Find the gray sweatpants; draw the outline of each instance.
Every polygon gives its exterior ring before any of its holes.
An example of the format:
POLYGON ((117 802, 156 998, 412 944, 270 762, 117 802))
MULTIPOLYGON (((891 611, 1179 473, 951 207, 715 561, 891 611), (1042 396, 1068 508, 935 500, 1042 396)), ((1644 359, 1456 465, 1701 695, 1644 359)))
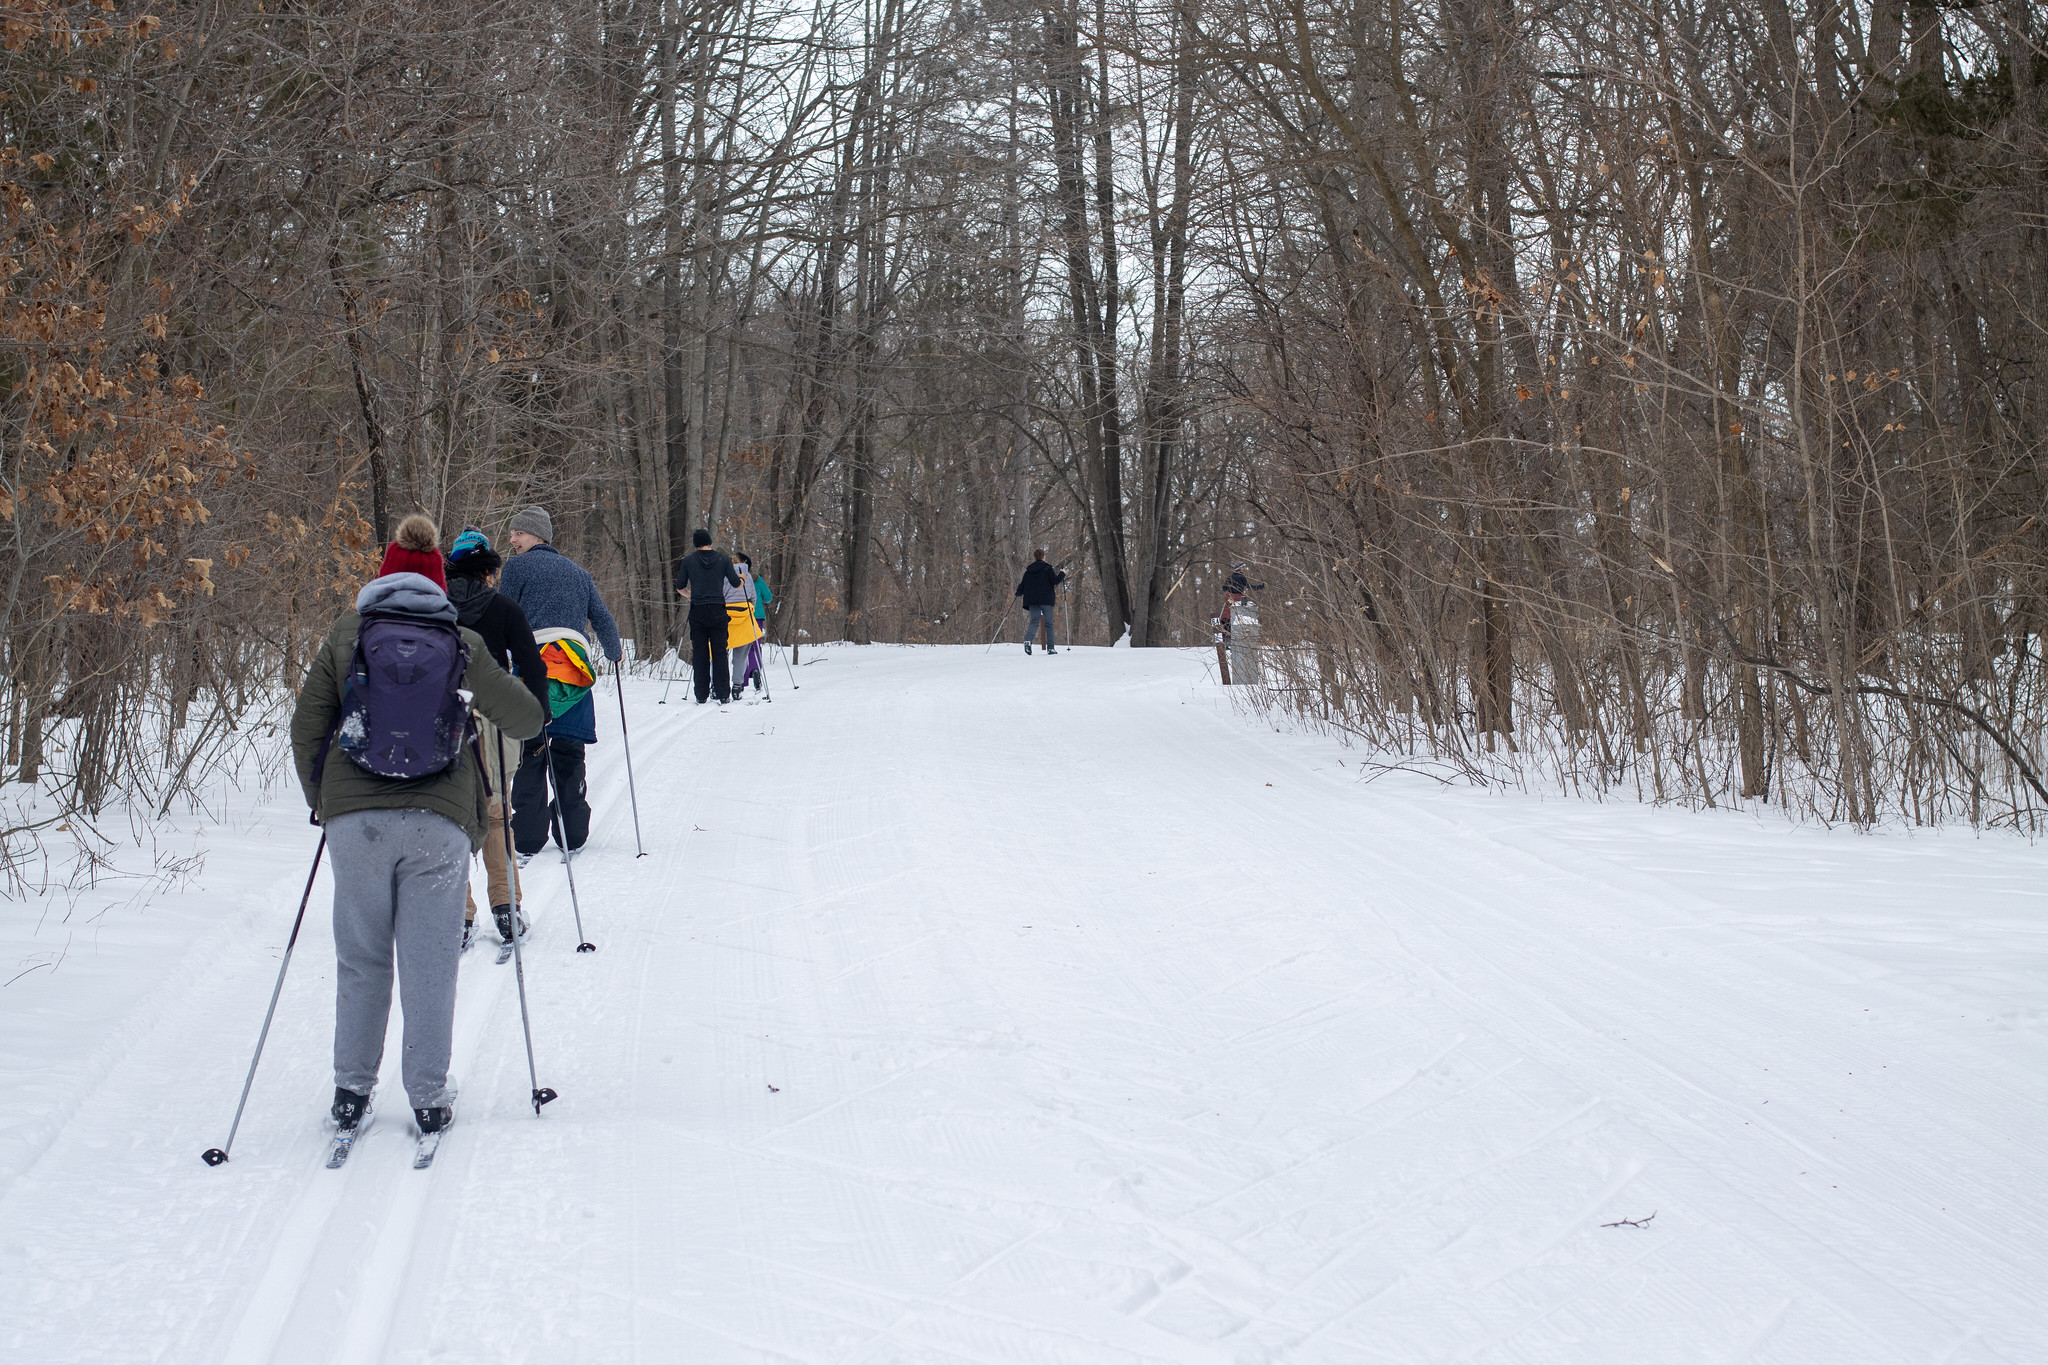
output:
POLYGON ((335 881, 333 920, 337 965, 337 990, 334 1050, 335 1085, 367 1095, 379 1076, 390 1007, 395 949, 404 1025, 402 1080, 412 1108, 442 1107, 451 1101, 447 1078, 470 846, 468 834, 444 816, 417 809, 353 812, 325 822, 335 881))

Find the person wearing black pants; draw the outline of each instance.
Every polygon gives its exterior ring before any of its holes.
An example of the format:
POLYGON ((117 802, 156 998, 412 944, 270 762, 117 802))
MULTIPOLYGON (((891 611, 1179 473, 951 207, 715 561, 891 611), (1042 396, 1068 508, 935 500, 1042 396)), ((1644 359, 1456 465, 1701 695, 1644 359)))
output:
MULTIPOLYGON (((552 518, 544 508, 530 506, 511 517, 509 541, 518 553, 502 567, 500 591, 519 605, 536 635, 553 631, 571 631, 582 637, 594 667, 598 648, 615 667, 624 657, 616 623, 587 571, 554 548, 552 518)), ((530 858, 546 844, 554 813, 544 800, 546 755, 552 753, 555 771, 554 804, 560 811, 564 854, 572 854, 582 847, 589 833, 590 813, 584 786, 585 749, 599 742, 594 697, 587 692, 548 721, 545 743, 537 741, 523 748, 520 768, 513 782, 515 847, 522 859, 530 858)))
POLYGON ((530 741, 521 748, 521 760, 512 784, 514 811, 512 824, 515 848, 523 861, 540 851, 548 841, 550 823, 559 818, 567 851, 579 850, 588 838, 591 812, 586 793, 585 744, 560 737, 530 741), (551 781, 554 800, 543 800, 551 781))
POLYGON ((695 700, 702 705, 713 693, 721 706, 730 700, 730 667, 727 647, 729 619, 725 601, 725 587, 740 587, 743 581, 729 557, 711 547, 712 538, 708 530, 700 528, 693 532, 693 551, 679 563, 674 580, 675 590, 688 601, 695 700))

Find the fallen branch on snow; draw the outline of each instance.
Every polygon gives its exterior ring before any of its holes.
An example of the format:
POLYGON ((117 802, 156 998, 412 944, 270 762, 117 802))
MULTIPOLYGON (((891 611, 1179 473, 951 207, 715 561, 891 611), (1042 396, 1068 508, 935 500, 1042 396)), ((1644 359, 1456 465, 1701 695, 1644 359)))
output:
POLYGON ((1624 1219, 1599 1225, 1603 1228, 1630 1227, 1645 1227, 1656 1217, 1656 1210, 1649 1215, 1638 1220, 1624 1219))

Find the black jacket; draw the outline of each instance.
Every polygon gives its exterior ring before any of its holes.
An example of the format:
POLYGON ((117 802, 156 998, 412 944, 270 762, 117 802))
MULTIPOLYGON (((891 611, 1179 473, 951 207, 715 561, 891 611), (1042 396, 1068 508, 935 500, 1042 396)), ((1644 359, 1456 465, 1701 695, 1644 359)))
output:
POLYGON ((1065 573, 1054 569, 1052 565, 1040 559, 1027 566, 1014 595, 1022 597, 1025 608, 1054 605, 1056 586, 1065 580, 1065 573))
POLYGON ((741 586, 742 582, 730 558, 723 553, 708 547, 695 550, 681 560, 675 573, 674 586, 678 591, 688 590, 691 606, 714 605, 724 609, 724 585, 741 586))
POLYGON ((515 601, 487 585, 482 579, 452 575, 448 580, 448 595, 457 610, 461 625, 473 630, 482 638, 494 661, 502 668, 510 668, 542 705, 544 715, 548 713, 549 703, 546 668, 524 612, 515 601))

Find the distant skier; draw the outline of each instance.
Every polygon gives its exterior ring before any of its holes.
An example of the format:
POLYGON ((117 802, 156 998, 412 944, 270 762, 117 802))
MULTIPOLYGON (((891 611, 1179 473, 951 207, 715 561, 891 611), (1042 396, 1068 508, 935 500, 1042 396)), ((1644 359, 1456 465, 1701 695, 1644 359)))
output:
POLYGON ((1053 620, 1057 586, 1065 581, 1066 575, 1046 562, 1046 551, 1042 548, 1034 551, 1034 560, 1025 570, 1013 596, 1020 599, 1027 613, 1027 624, 1024 636, 1024 650, 1028 656, 1032 651, 1032 641, 1042 622, 1045 651, 1049 656, 1056 653, 1053 620))
POLYGON ((736 552, 731 558, 740 580, 739 585, 723 584, 723 598, 727 613, 729 673, 729 694, 736 698, 743 693, 747 678, 746 665, 756 632, 754 617, 754 583, 747 557, 736 552))
POLYGON ((422 515, 404 520, 383 561, 382 572, 334 623, 311 663, 290 724, 298 778, 331 852, 335 887, 333 917, 337 972, 333 1117, 349 1141, 368 1111, 383 1057, 395 958, 404 1019, 402 1081, 421 1134, 437 1134, 453 1121, 453 1095, 447 1077, 469 855, 484 839, 482 787, 474 758, 464 750, 471 709, 517 739, 540 733, 547 712, 528 689, 498 666, 480 634, 463 627, 447 593, 435 525, 422 515), (411 668, 379 666, 401 656, 411 668))
POLYGON ((758 636, 745 650, 742 663, 735 666, 733 685, 736 691, 744 691, 750 678, 757 693, 765 691, 762 671, 765 661, 765 627, 767 606, 773 601, 773 593, 765 579, 755 570, 747 553, 737 553, 734 557, 736 565, 743 575, 751 579, 754 623, 758 636))
MULTIPOLYGON (((446 557, 447 592, 463 626, 478 632, 495 663, 514 672, 544 709, 548 706, 548 675, 538 644, 519 604, 496 589, 503 561, 480 529, 470 525, 456 537, 446 557)), ((499 789, 500 744, 497 728, 479 716, 478 732, 491 789, 487 835, 482 848, 491 910, 502 941, 509 944, 514 932, 511 919, 517 870, 508 865, 505 831, 510 794, 499 789)), ((476 907, 472 896, 465 905, 464 948, 473 938, 476 907)), ((504 762, 516 771, 519 748, 513 744, 504 762)))
POLYGON ((729 557, 713 548, 710 531, 701 527, 692 533, 693 550, 678 563, 674 579, 675 590, 688 601, 694 691, 697 704, 704 704, 714 693, 721 706, 731 699, 726 587, 740 587, 741 579, 729 557))
POLYGON ((515 847, 523 860, 536 854, 549 842, 551 818, 558 815, 565 856, 581 848, 588 838, 591 813, 587 798, 586 746, 597 743, 595 707, 589 695, 596 677, 587 630, 595 634, 606 658, 616 665, 623 658, 619 631, 589 572, 554 548, 551 515, 542 507, 530 506, 511 517, 508 538, 516 556, 503 567, 499 590, 520 607, 551 660, 550 671, 563 685, 550 691, 552 715, 545 736, 525 746, 513 786, 515 847), (552 807, 545 797, 551 780, 556 795, 552 807))

